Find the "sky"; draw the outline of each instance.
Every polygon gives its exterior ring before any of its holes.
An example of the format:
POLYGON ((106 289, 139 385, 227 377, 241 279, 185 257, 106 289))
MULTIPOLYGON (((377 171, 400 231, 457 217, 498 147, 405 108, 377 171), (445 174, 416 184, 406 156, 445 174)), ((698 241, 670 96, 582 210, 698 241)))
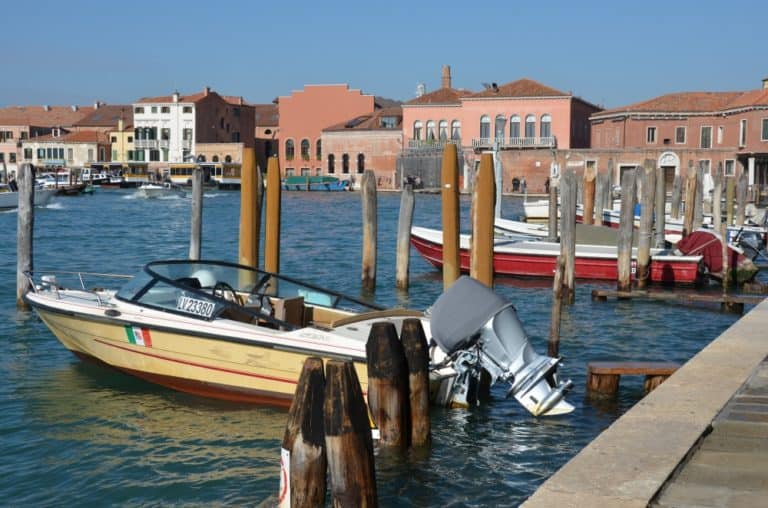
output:
POLYGON ((526 77, 610 109, 669 93, 685 91, 728 91, 757 89, 768 75, 768 0, 694 1, 687 0, 603 1, 492 1, 475 2, 387 0, 380 2, 326 0, 322 3, 290 0, 262 1, 132 0, 120 2, 69 0, 3 3, 0 106, 19 105, 127 104, 145 96, 197 93, 207 86, 224 95, 242 96, 250 103, 267 103, 309 84, 344 83, 365 93, 403 101, 412 100, 418 83, 424 83, 428 92, 439 88, 442 66, 450 64, 453 87, 481 91, 484 83, 505 83, 526 77))

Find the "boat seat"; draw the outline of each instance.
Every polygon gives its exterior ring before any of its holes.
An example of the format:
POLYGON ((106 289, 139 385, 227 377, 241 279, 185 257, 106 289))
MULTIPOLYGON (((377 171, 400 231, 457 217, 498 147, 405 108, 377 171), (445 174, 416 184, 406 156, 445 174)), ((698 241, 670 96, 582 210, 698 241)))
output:
POLYGON ((288 298, 279 298, 271 299, 273 310, 273 314, 275 318, 298 327, 302 327, 306 326, 305 317, 304 297, 299 296, 288 298))
POLYGON ((381 319, 391 317, 423 317, 424 313, 420 311, 399 308, 401 309, 390 309, 366 312, 334 320, 330 324, 330 328, 334 328, 372 319, 381 319))

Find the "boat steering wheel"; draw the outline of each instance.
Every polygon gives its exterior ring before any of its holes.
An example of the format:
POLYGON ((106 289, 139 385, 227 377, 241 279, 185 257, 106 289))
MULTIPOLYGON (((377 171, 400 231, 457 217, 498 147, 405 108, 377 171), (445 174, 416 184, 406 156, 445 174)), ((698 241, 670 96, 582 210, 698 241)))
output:
POLYGON ((223 281, 217 281, 213 288, 213 295, 218 296, 228 301, 234 302, 241 306, 244 306, 244 302, 242 298, 235 290, 232 286, 227 283, 223 281))

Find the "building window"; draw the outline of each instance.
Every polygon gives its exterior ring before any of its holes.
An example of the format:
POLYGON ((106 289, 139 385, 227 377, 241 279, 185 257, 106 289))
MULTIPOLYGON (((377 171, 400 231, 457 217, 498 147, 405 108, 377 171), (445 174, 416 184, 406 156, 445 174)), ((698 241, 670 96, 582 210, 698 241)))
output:
POLYGON ((285 145, 285 154, 286 160, 293 160, 295 153, 294 141, 289 139, 290 140, 286 140, 285 145))
POLYGON ((485 139, 489 139, 491 135, 490 128, 490 119, 487 115, 483 115, 480 119, 480 138, 485 139))
POLYGON ((536 130, 535 125, 535 115, 527 115, 525 119, 525 138, 534 138, 536 130))
POLYGON ((94 150, 92 149, 88 149, 87 152, 87 159, 89 162, 94 161, 94 150))
POLYGON ((160 161, 160 154, 159 150, 153 149, 149 151, 149 160, 152 161, 160 161))
POLYGON ((38 148, 37 151, 37 158, 40 159, 44 159, 45 157, 45 149, 43 148, 38 148))
POLYGON ((380 127, 388 129, 392 129, 397 128, 397 117, 387 116, 385 116, 380 118, 380 127))
POLYGON ((547 138, 551 137, 551 116, 548 114, 546 114, 541 117, 540 132, 540 138, 547 138))
POLYGON ((24 148, 24 159, 27 160, 31 160, 33 156, 33 150, 30 148, 24 148))
POLYGON ((182 111, 184 113, 192 113, 192 107, 190 106, 183 106, 182 111))
POLYGON ((320 161, 321 159, 322 161, 322 151, 321 140, 317 140, 316 143, 316 160, 320 161))
POLYGON ((460 140, 461 138, 461 126, 460 121, 456 120, 453 120, 451 124, 451 139, 454 140, 460 140))
POLYGON ((225 161, 223 162, 230 163, 232 162, 232 159, 231 155, 226 155, 225 157, 225 161))
POLYGON ((364 154, 360 153, 357 157, 357 173, 363 173, 365 169, 365 158, 364 154))
POLYGON ((725 176, 734 176, 735 174, 735 161, 733 160, 726 160, 725 163, 725 176))
POLYGON ((217 155, 213 155, 212 158, 212 162, 219 162, 219 156, 217 155))
POLYGON ((349 155, 345 153, 342 157, 342 173, 347 174, 349 173, 349 155))
POLYGON ((767 118, 762 119, 761 137, 761 141, 768 141, 768 118, 767 118))
POLYGON ((422 122, 418 120, 414 122, 413 131, 413 139, 416 140, 421 140, 422 138, 422 122))
POLYGON ((741 119, 740 122, 739 144, 740 148, 746 146, 747 130, 747 119, 741 119))
POLYGON ((17 162, 16 157, 16 153, 12 152, 10 153, 9 154, 9 162, 11 163, 15 163, 17 162))
POLYGON ((135 107, 134 109, 134 113, 137 114, 143 114, 144 112, 144 107, 135 107))
POLYGON ((722 144, 724 135, 724 128, 723 126, 719 126, 718 128, 717 137, 717 144, 722 144))
MULTIPOLYGON (((67 160, 71 162, 72 161, 74 160, 73 153, 73 148, 68 148, 67 151, 67 160)), ((62 153, 62 157, 63 159, 63 155, 62 153)))
POLYGON ((435 122, 432 120, 428 120, 426 126, 426 138, 428 141, 432 141, 436 139, 435 122))
POLYGON ((302 160, 309 160, 310 156, 309 152, 310 150, 310 143, 308 139, 302 139, 300 146, 302 160))
POLYGON ((439 139, 442 141, 446 141, 448 138, 448 122, 445 120, 441 120, 439 123, 439 139))
POLYGON ((127 142, 129 143, 133 142, 133 136, 128 136, 127 138, 127 142))
POLYGON ((294 168, 290 167, 288 168, 286 168, 286 177, 289 177, 294 176, 295 170, 294 168))
POLYGON ((519 115, 515 114, 510 117, 510 138, 520 138, 520 132, 521 134, 520 126, 521 120, 519 115))
POLYGON ((166 141, 170 140, 170 128, 162 128, 161 131, 161 140, 166 140, 166 141))
POLYGON ((702 169, 704 175, 708 175, 711 174, 711 161, 709 160, 699 160, 699 165, 702 169))
POLYGON ((327 171, 330 175, 335 173, 335 157, 333 154, 329 154, 327 160, 327 171))
POLYGON ((106 160, 106 151, 104 147, 99 147, 99 160, 102 161, 106 160))
POLYGON ((310 175, 310 168, 306 167, 302 167, 301 169, 300 167, 300 175, 302 176, 309 177, 310 175))
POLYGON ((503 140, 505 136, 506 121, 506 117, 503 115, 497 115, 495 119, 494 128, 494 133, 495 139, 499 140, 503 140))
POLYGON ((678 144, 685 144, 686 140, 686 127, 682 126, 678 126, 675 130, 675 143, 678 144))
POLYGON ((0 162, 4 162, 4 153, 2 152, 0 152, 0 162))
POLYGON ((647 127, 646 143, 649 144, 655 144, 656 142, 656 127, 647 127))
POLYGON ((112 161, 116 161, 118 157, 118 153, 117 150, 112 150, 111 159, 112 161))
POLYGON ((711 148, 712 144, 712 126, 701 126, 700 144, 700 148, 711 148))
POLYGON ((170 113, 170 107, 168 106, 165 106, 161 107, 161 113, 170 113))

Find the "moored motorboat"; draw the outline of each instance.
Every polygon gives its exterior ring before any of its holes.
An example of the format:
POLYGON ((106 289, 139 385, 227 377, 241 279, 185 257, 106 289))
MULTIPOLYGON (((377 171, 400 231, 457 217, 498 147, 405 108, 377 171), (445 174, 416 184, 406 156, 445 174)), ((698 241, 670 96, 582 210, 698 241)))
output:
MULTIPOLYGON (((560 253, 560 243, 502 239, 496 238, 494 242, 493 263, 495 273, 501 275, 540 277, 553 277, 557 259, 560 253)), ((699 282, 702 272, 702 256, 687 256, 677 255, 671 250, 651 249, 650 281, 669 285, 682 284, 694 284, 699 282)), ((617 280, 618 274, 617 250, 616 246, 576 244, 575 277, 584 279, 605 280, 617 280)), ((443 262, 443 248, 442 231, 420 227, 413 227, 411 231, 411 243, 418 252, 435 267, 441 267, 443 262)), ((468 273, 470 265, 470 235, 460 235, 460 269, 468 273)), ((633 277, 636 263, 636 249, 633 249, 632 270, 633 277)))
POLYGON ((137 188, 137 194, 142 197, 147 198, 176 197, 185 197, 186 193, 183 189, 170 182, 163 182, 161 183, 144 183, 137 188))
POLYGON ((419 319, 431 344, 431 392, 437 405, 466 405, 472 403, 473 387, 490 374, 491 381, 508 383, 510 393, 535 415, 565 414, 574 408, 562 398, 570 383, 558 381, 555 371, 560 360, 535 354, 511 304, 475 280, 462 277, 438 299, 428 316, 418 311, 383 308, 291 278, 224 262, 187 260, 150 262, 136 277, 122 278, 122 288, 109 287, 109 281, 100 277, 97 288, 87 290, 85 280, 93 280, 99 274, 65 273, 30 276, 33 290, 24 297, 63 345, 81 358, 99 362, 160 385, 199 395, 236 401, 289 406, 305 359, 310 356, 354 361, 364 393, 367 389, 366 344, 373 323, 388 321, 399 331, 405 319, 419 319), (80 283, 73 289, 63 289, 61 277, 68 275, 80 283))
POLYGON ((549 199, 529 201, 526 199, 523 204, 524 208, 524 212, 526 220, 546 220, 549 216, 549 199))
MULTIPOLYGON (((18 207, 19 194, 16 187, 8 184, 0 183, 0 210, 5 209, 14 209, 18 207)), ((36 188, 34 191, 34 198, 33 202, 34 206, 46 206, 57 192, 53 189, 36 188)))

